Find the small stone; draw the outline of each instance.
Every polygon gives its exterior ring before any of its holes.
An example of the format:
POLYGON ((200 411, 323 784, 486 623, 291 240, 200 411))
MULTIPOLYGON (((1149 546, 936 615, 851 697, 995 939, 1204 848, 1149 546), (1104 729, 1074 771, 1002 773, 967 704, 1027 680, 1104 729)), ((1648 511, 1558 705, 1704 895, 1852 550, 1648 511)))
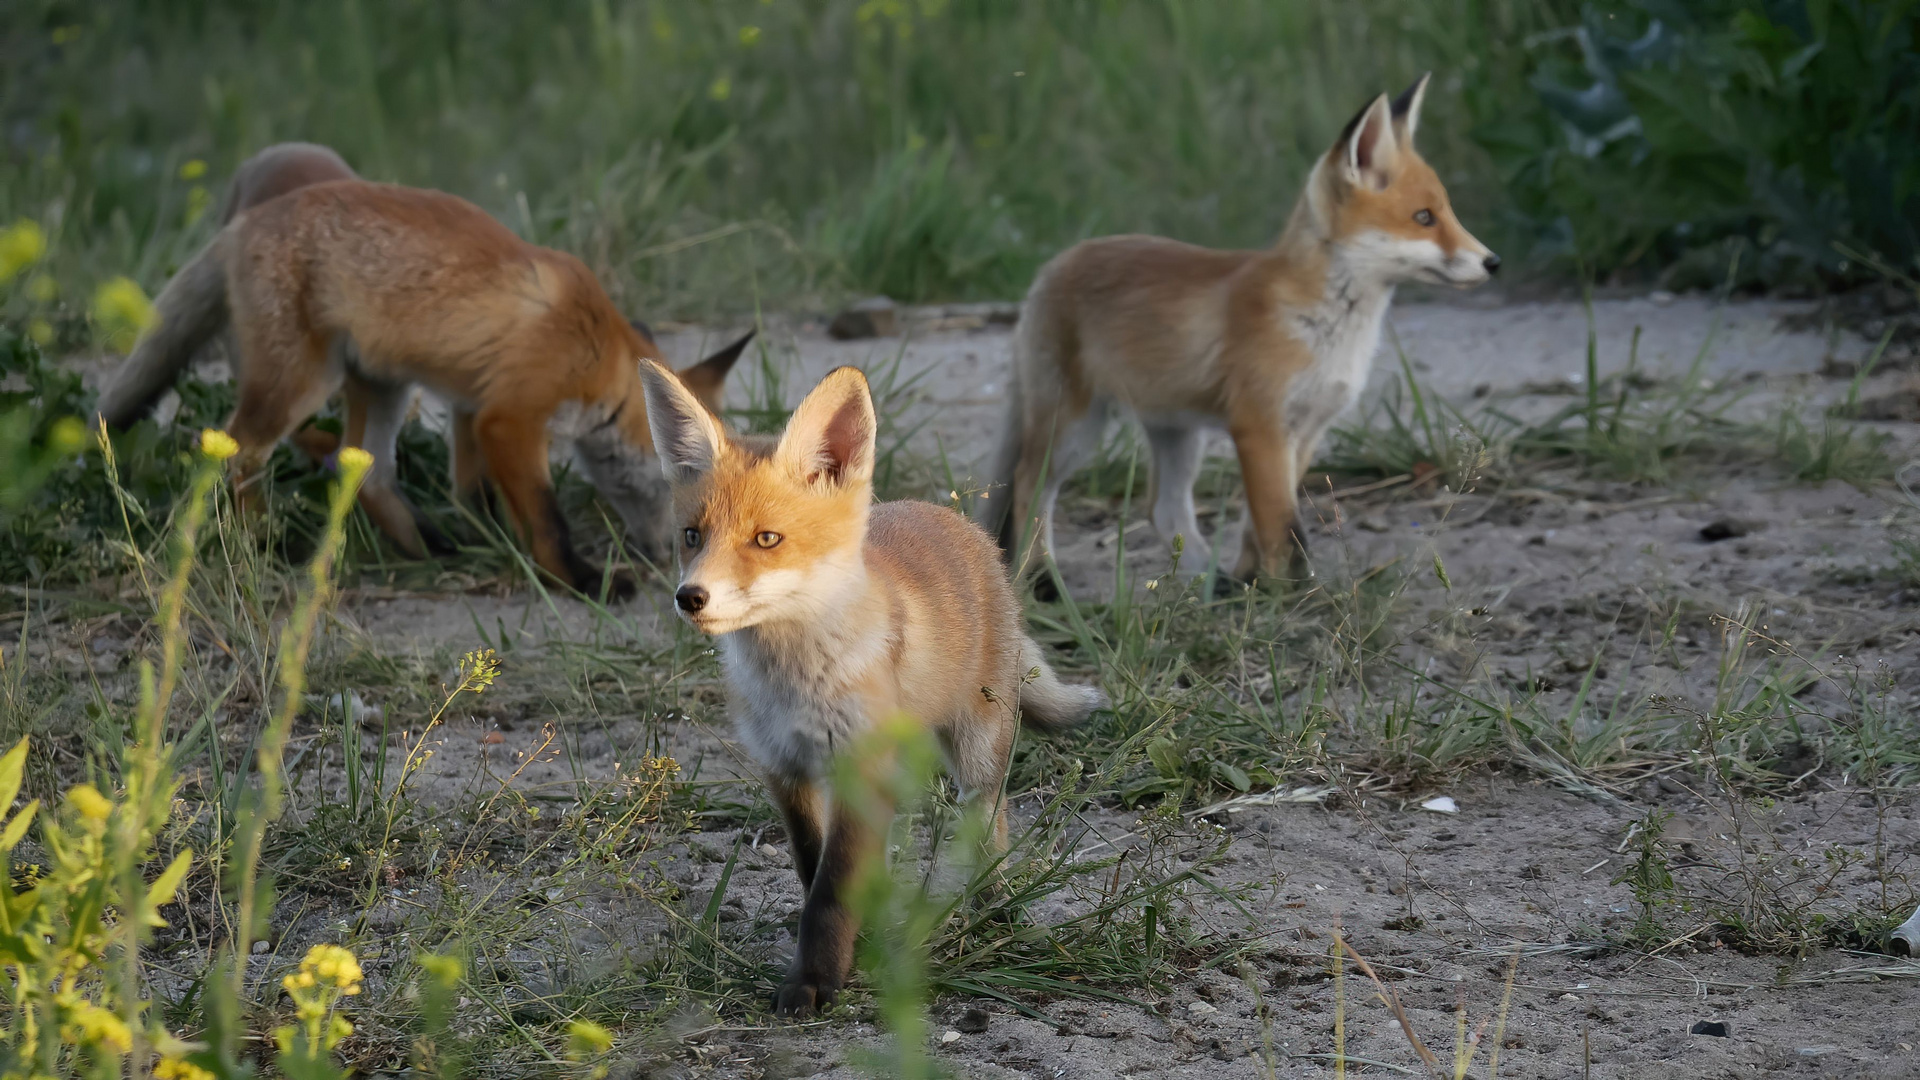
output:
POLYGON ((1188 1012, 1195 1017, 1211 1015, 1218 1012, 1217 1007, 1204 1001, 1194 1001, 1188 1005, 1188 1012))
POLYGON ((898 330, 897 306, 889 297, 875 296, 856 302, 835 316, 827 328, 828 335, 837 340, 854 340, 894 336, 898 330))
POLYGON ((948 1045, 959 1041, 962 1037, 961 1031, 949 1029, 941 1036, 940 1041, 943 1045, 948 1045))
POLYGON ((1419 804, 1421 809, 1437 813, 1452 814, 1457 813, 1459 809, 1457 802, 1453 798, 1446 796, 1438 796, 1426 800, 1419 804))
POLYGON ((1726 1023, 1715 1021, 1698 1021, 1693 1024, 1690 1030, 1692 1034, 1723 1038, 1729 1037, 1729 1030, 1726 1023))
POLYGON ((1675 299, 1675 294, 1667 290, 1655 289, 1648 294, 1648 300, 1657 306, 1664 307, 1672 304, 1675 299))
POLYGON ((987 1032, 992 1015, 982 1008, 974 1007, 966 1010, 957 1021, 955 1026, 962 1033, 974 1034, 987 1032))
POLYGON ((251 945, 251 950, 254 955, 262 955, 266 953, 270 950, 270 943, 264 939, 257 940, 251 945))
POLYGON ((1559 996, 1558 1000, 1566 1002, 1576 1002, 1581 1000, 1579 996, 1571 993, 1564 993, 1559 996))

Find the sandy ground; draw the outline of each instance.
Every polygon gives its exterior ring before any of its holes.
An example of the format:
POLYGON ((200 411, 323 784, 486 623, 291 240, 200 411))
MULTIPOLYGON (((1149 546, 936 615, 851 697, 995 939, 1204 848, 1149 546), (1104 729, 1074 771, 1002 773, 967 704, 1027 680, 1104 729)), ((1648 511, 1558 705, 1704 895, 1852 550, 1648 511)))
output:
MULTIPOLYGON (((1695 939, 1652 955, 1586 949, 1633 918, 1630 891, 1614 884, 1630 825, 1655 805, 1693 822, 1703 851, 1726 842, 1712 810, 1680 783, 1652 781, 1625 799, 1586 797, 1502 774, 1459 782, 1455 815, 1422 811, 1403 794, 1251 809, 1192 822, 1174 863, 1197 858, 1223 829, 1233 840, 1211 878, 1240 903, 1195 891, 1185 913, 1207 934, 1249 942, 1246 973, 1195 968, 1128 1003, 1034 1002, 1045 1022, 988 1002, 942 1001, 935 1008, 936 1037, 976 1005, 991 1014, 985 1031, 957 1034, 933 1051, 963 1076, 1075 1078, 1328 1076, 1335 1008, 1325 960, 1336 919, 1400 994, 1415 1029, 1449 1061, 1458 1000, 1477 1025, 1497 1011, 1509 955, 1521 953, 1500 1057, 1502 1077, 1920 1076, 1920 964, 1824 949, 1802 957, 1753 957, 1695 939), (1726 1037, 1689 1034, 1697 1020, 1726 1023, 1726 1037)), ((1786 484, 1758 470, 1740 469, 1658 490, 1581 482, 1497 496, 1392 490, 1315 503, 1316 559, 1324 574, 1441 557, 1452 589, 1422 577, 1409 602, 1426 617, 1447 614, 1452 631, 1419 636, 1413 655, 1450 680, 1480 671, 1564 703, 1596 656, 1599 693, 1625 688, 1697 701, 1710 692, 1720 645, 1710 614, 1745 609, 1827 674, 1886 679, 1893 701, 1911 707, 1920 653, 1916 600, 1872 573, 1894 562, 1893 535, 1907 520, 1898 492, 1786 484), (1710 543, 1700 528, 1719 519, 1740 523, 1746 535, 1710 543), (1677 610, 1673 635, 1650 630, 1677 610)), ((897 381, 912 379, 911 446, 927 457, 943 450, 958 468, 985 459, 1002 425, 1008 354, 1007 326, 988 308, 917 312, 908 337, 833 343, 816 322, 774 321, 764 339, 792 399, 833 366, 897 367, 897 381)), ((1623 368, 1637 327, 1641 372, 1750 378, 1756 411, 1784 399, 1818 405, 1849 390, 1821 370, 1866 355, 1859 337, 1782 331, 1792 305, 1661 298, 1602 299, 1593 306, 1601 371, 1623 368)), ((1496 399, 1519 411, 1560 402, 1585 372, 1588 316, 1579 304, 1470 298, 1398 305, 1374 380, 1377 392, 1398 368, 1398 346, 1430 388, 1463 405, 1496 399)), ((537 606, 526 595, 351 595, 342 613, 385 647, 426 652, 479 644, 473 625, 505 626, 522 641, 612 633, 658 644, 676 632, 657 587, 620 610, 611 628, 568 600, 537 606)), ((850 1054, 877 1038, 868 1017, 814 1029, 711 1026, 615 1071, 630 1076, 854 1077, 850 1054)), ((1816 859, 1831 849, 1882 846, 1884 873, 1850 872, 1836 887, 1865 906, 1887 878, 1902 896, 1920 859, 1920 819, 1911 800, 1878 813, 1858 795, 1819 779, 1766 823, 1770 843, 1816 859)), ((1060 553, 1073 593, 1098 597, 1109 587, 1116 531, 1126 527, 1130 565, 1144 578, 1164 571, 1168 554, 1146 525, 1093 504, 1063 504, 1060 553)), ((469 721, 447 727, 424 782, 457 791, 539 744, 539 724, 469 721)), ((774 829, 743 865, 730 894, 769 929, 756 940, 770 961, 784 955, 799 894, 774 829)), ((1350 971, 1345 985, 1347 1053, 1379 1063, 1355 1074, 1411 1074, 1419 1066, 1390 1013, 1350 971)), ((567 757, 526 767, 522 784, 608 775, 637 724, 584 731, 567 757)), ((735 834, 718 830, 690 842, 718 857, 684 859, 675 873, 693 897, 711 888, 735 834)), ((673 328, 661 342, 675 361, 692 361, 735 328, 673 328)), ((590 912, 613 941, 643 920, 615 899, 590 912)), ((730 769, 722 732, 684 730, 674 740, 730 769)), ((1116 810, 1089 825, 1122 847, 1138 843, 1136 816, 1116 810)), ((1893 371, 1861 387, 1864 397, 1895 392, 1906 375, 1893 371)), ((1237 550, 1237 509, 1206 525, 1237 550)), ((1908 449, 1920 428, 1884 425, 1908 449)), ((750 372, 731 390, 736 404, 748 401, 750 372)))

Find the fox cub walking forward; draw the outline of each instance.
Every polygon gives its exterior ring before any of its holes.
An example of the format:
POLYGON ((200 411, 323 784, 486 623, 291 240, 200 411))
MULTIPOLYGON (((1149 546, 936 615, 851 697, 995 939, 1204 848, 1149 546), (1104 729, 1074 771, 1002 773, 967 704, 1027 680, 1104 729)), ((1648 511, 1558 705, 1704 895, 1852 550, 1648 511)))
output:
POLYGON ((940 738, 957 784, 970 798, 995 811, 994 843, 1005 846, 1007 821, 998 801, 1019 719, 1053 730, 1076 723, 1106 702, 1099 689, 1060 683, 1024 630, 1019 605, 991 538, 957 512, 918 501, 872 503, 876 421, 868 384, 859 371, 844 367, 829 374, 798 407, 778 442, 731 440, 698 401, 665 370, 649 364, 644 373, 653 439, 673 489, 674 513, 682 528, 678 610, 696 628, 717 636, 741 736, 784 814, 805 897, 796 958, 777 995, 778 1012, 804 1015, 827 1005, 848 976, 857 925, 846 904, 848 886, 866 860, 884 857, 883 837, 847 807, 829 804, 825 783, 834 756, 875 723, 894 715, 910 716, 940 738))
MULTIPOLYGON (((667 494, 655 471, 637 362, 661 356, 653 340, 621 316, 585 264, 571 255, 526 243, 470 202, 440 192, 349 180, 304 185, 244 210, 174 277, 157 300, 159 326, 138 345, 100 399, 100 418, 117 427, 136 419, 210 339, 230 323, 239 348, 233 366, 239 401, 227 429, 239 444, 235 483, 244 497, 276 445, 343 388, 347 406, 344 441, 373 451, 377 463, 359 493, 362 505, 378 526, 416 555, 426 547, 418 516, 397 489, 392 452, 415 383, 427 386, 452 404, 453 481, 458 494, 473 495, 485 478, 497 487, 539 566, 563 583, 590 592, 601 576, 575 552, 548 474, 548 421, 567 406, 578 429, 576 447, 589 480, 613 503, 644 552, 650 540, 669 546, 658 525, 667 494)), ((713 408, 744 339, 680 376, 713 408)))
MULTIPOLYGON (((1364 387, 1394 286, 1412 280, 1470 286, 1486 281, 1500 260, 1462 227, 1435 172, 1413 148, 1428 75, 1391 102, 1383 94, 1359 113, 1315 165, 1280 240, 1267 251, 1218 251, 1151 236, 1119 236, 1083 242, 1042 268, 1026 299, 1014 340, 1013 410, 999 480, 1010 485, 1009 498, 991 500, 1002 544, 1012 553, 1037 516, 1037 555, 1052 555, 1052 511, 1060 486, 1096 450, 1112 410, 1129 409, 1143 424, 1152 454, 1152 522, 1163 537, 1183 536, 1182 570, 1200 573, 1208 564, 1191 498, 1207 426, 1224 426, 1234 439, 1249 506, 1235 578, 1272 575, 1305 556, 1295 496, 1317 445, 1334 418, 1353 404, 1364 387)), ((1017 570, 1035 552, 1019 552, 1017 570)))

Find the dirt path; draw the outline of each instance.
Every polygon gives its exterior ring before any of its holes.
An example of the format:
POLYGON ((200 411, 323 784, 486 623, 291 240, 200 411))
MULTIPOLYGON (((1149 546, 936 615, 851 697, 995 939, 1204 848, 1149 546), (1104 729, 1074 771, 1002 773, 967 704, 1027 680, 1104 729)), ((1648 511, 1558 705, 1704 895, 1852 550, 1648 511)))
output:
MULTIPOLYGON (((1452 791, 1458 814, 1426 813, 1399 796, 1255 809, 1193 822, 1185 841, 1191 859, 1223 828, 1235 841, 1212 876, 1221 893, 1189 895, 1186 915, 1216 940, 1253 941, 1246 972, 1201 970, 1134 1003, 1045 1004, 1046 1023, 995 1007, 988 1028, 939 1042, 935 1054, 967 1075, 1066 1078, 1327 1076, 1335 996, 1325 971, 1329 929, 1338 920, 1399 990, 1416 1031, 1447 1053, 1460 999, 1476 1024, 1496 1012, 1511 950, 1521 951, 1501 1060, 1501 1076, 1593 1076, 1920 1076, 1911 1012, 1920 968, 1826 949, 1795 960, 1746 956, 1698 939, 1649 956, 1587 948, 1631 921, 1635 907, 1618 874, 1630 828, 1654 806, 1672 809, 1704 838, 1718 837, 1710 809, 1682 787, 1651 783, 1633 799, 1579 797, 1536 781, 1483 776, 1452 791), (1727 1037, 1690 1034, 1696 1020, 1728 1024, 1727 1037), (1847 969, 1873 969, 1899 978, 1874 982, 1847 969)), ((1892 563, 1901 502, 1888 492, 1787 484, 1749 469, 1668 489, 1588 484, 1516 495, 1380 492, 1316 506, 1325 573, 1441 559, 1451 582, 1422 579, 1407 594, 1420 619, 1452 612, 1452 634, 1425 634, 1412 651, 1432 674, 1492 677, 1564 704, 1591 670, 1598 693, 1710 695, 1720 632, 1707 616, 1746 607, 1781 641, 1803 644, 1822 671, 1889 676, 1893 698, 1910 704, 1920 657, 1913 597, 1888 589, 1874 572, 1892 563), (1658 648, 1646 628, 1665 612, 1675 620, 1658 648), (1741 534, 1711 542, 1700 529, 1721 520, 1741 534)), ((912 384, 913 448, 967 464, 985 458, 1003 411, 1009 335, 983 308, 920 313, 911 339, 833 343, 813 324, 774 324, 769 357, 792 399, 827 369, 850 362, 912 384)), ((1638 326, 1638 369, 1658 377, 1703 372, 1754 381, 1750 410, 1830 400, 1848 384, 1818 375, 1828 359, 1858 360, 1867 342, 1778 329, 1787 305, 1638 300, 1595 304, 1601 370, 1622 367, 1638 326)), ((1394 335, 1427 386, 1457 402, 1550 403, 1585 376, 1587 314, 1577 304, 1404 304, 1393 314, 1394 335)), ((525 596, 384 597, 349 611, 377 641, 415 650, 478 644, 474 626, 508 628, 526 640, 611 633, 656 645, 678 632, 654 590, 601 623, 572 601, 531 604, 525 596)), ((878 1036, 857 1021, 834 1037, 761 1031, 705 1033, 666 1053, 691 1075, 755 1077, 855 1076, 848 1054, 878 1036)), ((1910 801, 1877 816, 1858 796, 1835 791, 1780 805, 1771 834, 1793 835, 1808 855, 1880 844, 1891 877, 1909 873, 1920 859, 1920 822, 1910 801)), ((477 774, 542 745, 538 724, 502 731, 488 721, 446 728, 424 783, 469 791, 477 774)), ((1063 506, 1062 555, 1074 593, 1097 598, 1109 588, 1118 527, 1109 505, 1063 506)), ((1408 1072, 1415 1062, 1392 1016, 1351 972, 1345 985, 1347 1053, 1383 1064, 1360 1073, 1408 1072)), ((731 897, 776 925, 800 899, 781 850, 769 843, 734 880, 731 897)), ((611 773, 626 736, 608 728, 521 774, 526 785, 611 773)), ((1129 568, 1142 579, 1164 571, 1166 552, 1139 520, 1128 526, 1129 568)), ((739 769, 718 731, 703 728, 673 738, 722 773, 739 769)), ((666 334, 669 355, 689 359, 726 333, 724 328, 666 334)), ((718 859, 687 859, 679 878, 693 895, 714 885, 718 859)), ((1139 843, 1140 821, 1118 811, 1096 825, 1124 848, 1139 843)), ((1866 902, 1881 878, 1857 872, 1835 885, 1866 902)), ((792 945, 782 929, 758 939, 770 962, 792 945)), ((697 835, 692 843, 722 853, 734 843, 732 832, 697 835)), ((941 1003, 935 1032, 944 1032, 971 1002, 941 1003)), ((1390 352, 1376 369, 1376 393, 1398 367, 1390 352)), ((735 404, 752 401, 751 375, 733 388, 735 404)), ((1912 428, 1888 427, 1910 447, 1912 428)))

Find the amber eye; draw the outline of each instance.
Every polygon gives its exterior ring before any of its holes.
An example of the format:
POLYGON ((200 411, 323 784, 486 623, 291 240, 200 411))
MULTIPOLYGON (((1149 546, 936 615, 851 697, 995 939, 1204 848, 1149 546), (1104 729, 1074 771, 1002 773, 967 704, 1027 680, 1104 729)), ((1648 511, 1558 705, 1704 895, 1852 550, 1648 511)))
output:
POLYGON ((1413 216, 1415 221, 1422 226, 1427 227, 1432 227, 1435 223, 1435 216, 1429 209, 1422 209, 1417 211, 1413 216))
POLYGON ((692 528, 688 528, 684 530, 684 538, 686 547, 690 549, 699 547, 701 535, 698 529, 692 528))
POLYGON ((770 531, 760 531, 755 538, 756 544, 763 549, 771 549, 780 544, 783 538, 781 534, 770 531))

